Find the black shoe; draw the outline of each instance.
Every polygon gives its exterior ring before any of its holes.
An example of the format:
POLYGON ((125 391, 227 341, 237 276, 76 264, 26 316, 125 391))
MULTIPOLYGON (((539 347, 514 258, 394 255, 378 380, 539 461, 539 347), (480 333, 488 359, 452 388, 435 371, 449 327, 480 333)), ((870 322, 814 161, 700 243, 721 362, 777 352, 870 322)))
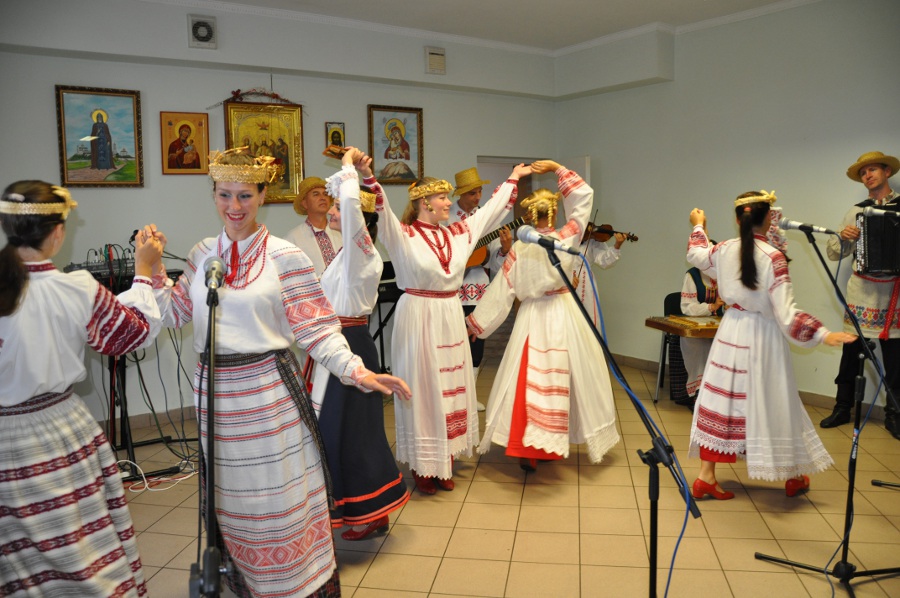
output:
POLYGON ((822 428, 833 428, 848 423, 851 418, 851 409, 841 406, 834 407, 834 409, 832 414, 821 421, 819 426, 822 428))
POLYGON ((678 405, 683 406, 693 411, 697 396, 696 394, 694 395, 689 395, 683 398, 672 401, 678 405))
POLYGON ((891 415, 887 415, 885 421, 885 427, 888 432, 896 439, 900 440, 900 420, 895 416, 891 415))

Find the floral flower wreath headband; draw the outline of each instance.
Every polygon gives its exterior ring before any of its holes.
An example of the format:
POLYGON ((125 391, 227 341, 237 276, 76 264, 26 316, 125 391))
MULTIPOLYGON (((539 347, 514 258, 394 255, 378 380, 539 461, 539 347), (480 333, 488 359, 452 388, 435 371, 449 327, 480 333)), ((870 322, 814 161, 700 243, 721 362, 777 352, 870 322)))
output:
POLYGON ((249 157, 254 159, 255 164, 234 165, 221 163, 224 157, 232 153, 238 155, 247 153, 248 148, 244 146, 227 150, 223 152, 215 151, 209 154, 209 175, 215 182, 229 182, 257 184, 262 183, 271 183, 277 180, 282 176, 284 169, 282 165, 275 164, 275 158, 270 156, 249 157))
POLYGON ((52 193, 63 200, 62 202, 44 202, 38 203, 26 202, 24 196, 18 193, 8 193, 0 203, 0 213, 15 215, 46 215, 61 214, 62 219, 66 220, 71 209, 77 207, 77 202, 73 200, 69 192, 66 188, 55 185, 51 187, 52 193))

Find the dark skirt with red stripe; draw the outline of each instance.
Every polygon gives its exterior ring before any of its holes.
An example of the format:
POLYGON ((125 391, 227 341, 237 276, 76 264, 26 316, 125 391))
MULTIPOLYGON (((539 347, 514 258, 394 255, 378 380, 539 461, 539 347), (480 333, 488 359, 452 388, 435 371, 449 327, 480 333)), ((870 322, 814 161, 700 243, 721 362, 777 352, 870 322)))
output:
POLYGON ((42 596, 127 597, 147 595, 140 558, 115 456, 105 435, 81 399, 70 392, 37 396, 15 407, 0 408, 0 597, 42 596))
MULTIPOLYGON (((376 393, 365 393, 354 387, 344 385, 333 376, 329 376, 319 420, 319 425, 326 449, 327 462, 331 476, 336 507, 332 512, 332 525, 336 527, 343 525, 358 525, 373 521, 403 506, 409 500, 409 493, 385 435, 382 394, 376 393)), ((341 329, 352 351, 361 357, 366 367, 376 373, 380 368, 375 344, 366 326, 352 326, 341 329)))

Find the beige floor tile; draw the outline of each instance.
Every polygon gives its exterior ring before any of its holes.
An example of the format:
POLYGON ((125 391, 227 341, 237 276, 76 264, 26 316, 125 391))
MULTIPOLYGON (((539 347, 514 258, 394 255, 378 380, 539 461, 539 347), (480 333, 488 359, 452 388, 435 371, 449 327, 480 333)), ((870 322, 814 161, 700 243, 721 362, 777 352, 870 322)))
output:
POLYGON ((452 527, 443 527, 397 524, 392 527, 380 548, 379 553, 384 554, 402 554, 441 557, 445 554, 453 531, 452 527))
POLYGON ((396 521, 398 524, 444 527, 452 527, 456 524, 463 502, 454 502, 430 500, 434 497, 422 497, 416 496, 405 505, 396 521))
POLYGON ((773 535, 762 516, 758 512, 705 512, 702 517, 707 531, 710 538, 774 539, 773 535))
POLYGON ((775 538, 781 540, 800 540, 823 541, 837 540, 841 537, 831 527, 822 515, 802 513, 762 513, 762 516, 775 538))
POLYGON ((471 481, 482 482, 525 483, 525 473, 517 463, 482 463, 477 468, 471 481))
POLYGON ((579 505, 583 507, 594 508, 637 508, 637 504, 634 489, 623 486, 583 486, 579 488, 579 505))
POLYGON ((773 591, 782 596, 802 596, 806 590, 798 575, 792 572, 777 573, 765 571, 726 571, 725 574, 735 598, 756 598, 767 595, 773 595, 773 591))
POLYGON ((850 548, 859 560, 853 561, 860 570, 874 570, 888 568, 896 568, 900 567, 900 557, 896 545, 880 543, 859 541, 851 539, 850 548))
MULTIPOLYGON (((808 499, 819 512, 825 514, 842 514, 846 511, 847 501, 847 490, 823 490, 816 488, 810 490, 807 496, 808 499)), ((861 492, 854 492, 853 509, 856 515, 873 515, 878 514, 878 510, 872 504, 861 492)))
POLYGON ((189 572, 176 569, 170 569, 166 568, 158 571, 147 583, 148 596, 155 596, 171 598, 189 598, 190 594, 189 583, 189 572))
POLYGON ((428 598, 429 594, 426 592, 412 592, 393 590, 385 590, 369 588, 356 588, 352 594, 348 595, 342 582, 342 593, 349 598, 428 598))
POLYGON ((595 565, 604 565, 618 567, 646 567, 648 563, 648 553, 644 538, 640 536, 587 534, 582 534, 580 538, 581 544, 581 551, 580 556, 582 564, 595 565))
POLYGON ((457 528, 491 529, 496 530, 516 530, 521 506, 515 505, 497 505, 465 502, 463 506, 456 525, 457 528))
POLYGON ((483 530, 458 528, 454 530, 447 547, 444 556, 448 558, 486 560, 493 560, 510 561, 516 536, 516 532, 511 531, 483 530))
POLYGON ((512 562, 510 566, 505 595, 506 598, 569 597, 577 597, 580 593, 581 573, 579 565, 573 565, 538 563, 526 563, 512 562))
POLYGON ((189 571, 194 563, 202 562, 203 553, 206 548, 206 541, 204 536, 200 549, 200 559, 198 562, 198 540, 194 539, 180 552, 170 561, 167 563, 166 568, 179 569, 189 571))
POLYGON ((444 558, 433 584, 431 596, 455 595, 465 596, 503 597, 507 580, 510 563, 506 561, 483 561, 468 559, 444 558))
POLYGON ((171 510, 166 516, 147 528, 147 532, 195 537, 197 536, 198 532, 202 527, 198 527, 199 517, 199 509, 195 508, 177 507, 171 510))
POLYGON ((577 507, 550 507, 530 505, 522 505, 517 530, 521 532, 546 532, 579 533, 579 515, 577 507))
MULTIPOLYGON (((831 596, 834 587, 834 595, 839 596, 849 595, 844 587, 837 578, 817 573, 802 571, 797 575, 809 593, 812 597, 825 596, 831 596)), ((888 589, 892 580, 883 578, 879 580, 871 577, 860 577, 852 579, 850 585, 856 598, 885 598, 900 595, 900 584, 895 585, 893 592, 888 589)))
POLYGON ((339 575, 342 587, 354 587, 359 585, 377 555, 373 553, 354 551, 336 550, 336 557, 339 575))
POLYGON ((529 484, 525 486, 521 505, 568 507, 577 507, 579 503, 579 487, 575 485, 551 484, 529 484))
POLYGON ((579 474, 578 483, 581 485, 599 485, 606 486, 610 485, 621 486, 631 486, 632 482, 631 469, 627 467, 620 467, 606 466, 605 460, 603 466, 596 467, 586 466, 579 466, 579 474))
MULTIPOLYGON (((705 524, 705 516, 696 519, 688 513, 686 527, 684 510, 679 511, 671 510, 660 510, 658 517, 658 536, 679 536, 683 532, 686 537, 709 537, 705 524)), ((645 536, 650 534, 650 511, 646 507, 638 510, 645 536)))
POLYGON ((579 512, 580 516, 580 530, 582 534, 624 535, 639 536, 643 534, 640 514, 635 509, 589 508, 580 508, 579 512))
POLYGON ((472 482, 466 497, 466 502, 494 504, 517 505, 522 504, 522 496, 524 488, 523 484, 511 483, 479 482, 472 482))
MULTIPOLYGON (((890 544, 900 544, 900 531, 892 523, 889 518, 879 515, 863 515, 855 514, 852 521, 851 534, 851 544, 858 542, 872 542, 890 544)), ((839 535, 843 536, 845 520, 843 512, 838 514, 824 514, 825 519, 839 535)), ((898 566, 900 566, 900 550, 898 550, 898 566)))
MULTIPOLYGON (((683 537, 678 545, 675 565, 675 569, 686 569, 705 570, 709 569, 720 570, 721 566, 709 538, 683 537)), ((657 562, 661 569, 669 570, 678 537, 661 537, 658 540, 657 562)), ((649 555, 649 539, 648 537, 647 548, 649 555)))
POLYGON ((173 509, 173 507, 142 504, 136 504, 129 502, 128 505, 134 528, 136 532, 141 532, 146 530, 161 519, 173 509))
POLYGON ((578 484, 578 471, 579 469, 577 464, 566 464, 563 462, 552 461, 554 462, 538 463, 536 471, 528 474, 527 484, 564 484, 573 485, 578 484))
POLYGON ((430 591, 441 563, 441 559, 436 557, 392 554, 379 554, 372 562, 358 587, 374 588, 388 590, 399 590, 423 592, 430 591))
POLYGON ((185 483, 180 483, 165 489, 159 489, 162 487, 157 487, 152 490, 145 490, 129 501, 129 503, 143 504, 175 507, 184 503, 185 501, 194 498, 194 506, 196 509, 198 489, 196 485, 192 485, 185 483))
MULTIPOLYGON (((779 545, 786 559, 820 569, 833 566, 841 557, 840 541, 813 541, 791 540, 778 540, 779 545)), ((855 543, 851 542, 848 558, 848 562, 858 565, 860 561, 855 552, 855 543)))
POLYGON ((516 532, 515 545, 511 559, 516 562, 570 564, 578 564, 580 544, 578 534, 527 532, 516 532))
POLYGON ((867 489, 860 492, 881 514, 889 516, 900 516, 900 500, 898 500, 898 490, 894 490, 894 494, 888 493, 881 491, 870 491, 867 489))
POLYGON ((192 537, 148 532, 143 532, 137 536, 138 549, 141 556, 142 563, 154 567, 164 567, 192 542, 192 537))
POLYGON ((776 540, 753 539, 711 538, 712 544, 722 568, 727 571, 758 571, 781 572, 785 570, 784 566, 755 558, 755 553, 760 553, 783 559, 786 558, 776 540))
POLYGON ((623 597, 636 597, 648 595, 649 581, 649 572, 646 565, 642 568, 632 567, 610 566, 580 565, 581 579, 580 595, 586 597, 612 596, 623 597))

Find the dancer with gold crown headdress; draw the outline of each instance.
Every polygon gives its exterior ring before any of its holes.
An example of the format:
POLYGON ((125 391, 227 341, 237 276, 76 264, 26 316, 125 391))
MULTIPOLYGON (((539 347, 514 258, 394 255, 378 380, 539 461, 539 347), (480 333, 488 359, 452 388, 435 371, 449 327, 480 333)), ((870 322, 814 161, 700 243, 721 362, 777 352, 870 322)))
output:
POLYGON ((397 461, 409 463, 418 490, 425 494, 435 494, 437 489, 453 490, 452 457, 459 454, 470 455, 479 437, 474 374, 459 293, 469 255, 484 233, 497 227, 515 202, 518 179, 531 173, 531 167, 519 164, 486 204, 468 219, 446 226, 441 225, 448 220, 453 187, 448 181, 425 177, 409 186, 409 202, 400 221, 389 207, 383 190, 376 180, 369 165, 362 166, 363 183, 376 193, 376 211, 383 217, 382 242, 391 256, 395 269, 398 287, 406 291, 397 302, 391 352, 393 368, 413 389, 411 401, 395 401, 397 461))
MULTIPOLYGON (((195 351, 202 354, 208 329, 207 287, 198 270, 210 256, 220 256, 228 266, 219 294, 216 333, 216 512, 224 558, 234 564, 225 581, 238 596, 340 596, 329 514, 328 471, 323 462, 324 450, 312 406, 300 377, 300 367, 290 347, 295 343, 342 381, 367 392, 396 393, 408 397, 408 387, 396 377, 372 373, 350 349, 340 331, 340 323, 320 287, 309 258, 293 244, 270 235, 266 227, 257 222, 257 212, 265 201, 266 185, 279 175, 272 157, 251 157, 241 149, 210 155, 210 175, 214 182, 214 204, 225 227, 218 236, 202 240, 188 253, 188 266, 174 287, 161 284, 168 279, 158 275, 154 280, 165 325, 178 327, 193 322, 195 351)), ((195 396, 202 443, 205 448, 207 371, 205 359, 196 368, 194 388, 203 391, 195 396)))
POLYGON ((712 246, 707 236, 704 211, 695 208, 689 215, 693 230, 689 239, 687 260, 717 282, 719 294, 730 308, 725 312, 710 351, 694 410, 689 456, 701 458, 700 472, 692 487, 693 496, 700 499, 708 495, 719 500, 733 499, 735 494, 718 485, 715 472, 717 462, 732 463, 740 456, 746 459, 749 478, 771 481, 784 480, 787 497, 809 488, 809 475, 826 469, 834 462, 820 440, 800 399, 792 369, 788 341, 800 347, 811 347, 822 343, 832 346, 853 342, 856 336, 841 332, 830 332, 818 319, 796 307, 786 256, 766 239, 776 198, 774 192, 752 191, 740 195, 733 203, 741 236, 712 246))
POLYGON ((85 378, 85 345, 105 355, 121 355, 152 344, 161 328, 160 314, 150 286, 153 266, 161 259, 163 244, 147 226, 135 234, 134 279, 131 288, 116 297, 83 269, 63 275, 50 261, 64 243, 68 213, 78 205, 65 188, 34 180, 12 183, 0 198, 0 221, 8 243, 0 252, 0 467, 0 596, 145 596, 147 591, 134 531, 114 450, 92 414, 72 387, 85 378))
MULTIPOLYGON (((504 322, 516 298, 521 302, 505 353, 494 381, 487 407, 485 434, 478 452, 487 453, 493 443, 506 447, 507 456, 519 458, 521 468, 534 472, 538 460, 555 460, 568 457, 571 443, 587 445, 590 460, 597 464, 620 439, 615 427, 616 413, 610 380, 602 350, 579 309, 576 298, 569 292, 541 246, 517 241, 476 309, 466 320, 472 336, 486 338, 504 322)), ((532 163, 533 173, 555 172, 558 178, 559 193, 540 188, 521 202, 539 233, 576 245, 583 235, 593 201, 593 190, 578 174, 549 159, 532 163), (553 225, 560 195, 563 199, 567 223, 557 231, 553 225)), ((573 271, 577 257, 556 253, 566 271, 573 271)))

